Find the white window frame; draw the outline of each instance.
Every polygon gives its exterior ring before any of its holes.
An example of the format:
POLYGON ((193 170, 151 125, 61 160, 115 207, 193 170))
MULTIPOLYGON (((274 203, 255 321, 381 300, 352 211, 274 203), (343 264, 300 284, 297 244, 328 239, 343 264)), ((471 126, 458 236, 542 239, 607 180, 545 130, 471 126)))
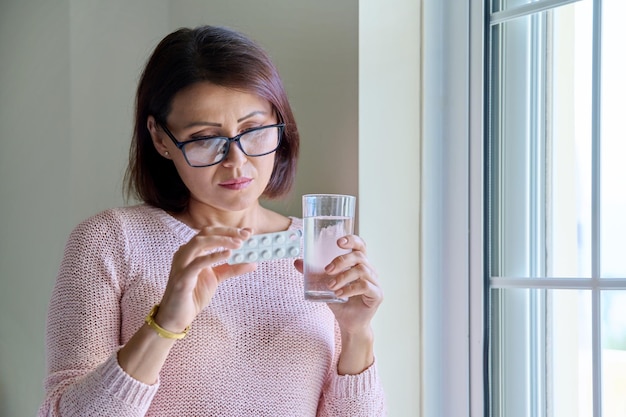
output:
POLYGON ((483 133, 484 1, 423 0, 422 117, 423 122, 422 177, 422 341, 423 351, 422 416, 484 416, 484 381, 484 339, 485 319, 484 311, 483 194, 483 133))
MULTIPOLYGON (((422 163, 422 311, 422 415, 455 416, 483 416, 489 413, 486 394, 486 322, 485 307, 487 280, 485 276, 484 159, 484 62, 485 1, 455 2, 449 0, 423 0, 422 104, 423 136, 422 163)), ((572 3, 578 0, 544 0, 535 4, 530 3, 510 12, 491 15, 492 22, 508 19, 515 13, 522 15, 572 3)), ((598 333, 594 335, 594 415, 601 414, 601 341, 598 333)), ((623 288, 623 280, 601 280, 597 261, 600 257, 598 244, 594 244, 593 278, 594 282, 593 303, 599 304, 600 280, 603 288, 623 288)), ((536 285, 548 288, 578 288, 576 279, 558 279, 536 285)), ((594 195, 594 241, 599 241, 599 197, 594 195)), ((593 321, 596 332, 600 329, 599 309, 594 307, 593 321)), ((595 19, 600 19, 601 1, 594 1, 595 19)), ((595 114, 594 136, 600 136, 599 115, 595 114)), ((595 140, 594 150, 595 166, 599 166, 599 148, 595 140)), ((599 172, 594 172, 595 192, 599 189, 599 172)), ((593 81, 596 93, 600 91, 600 81, 596 76, 593 81)), ((600 58, 595 47, 594 64, 598 70, 600 58)), ((597 32, 593 43, 601 41, 597 32)), ((496 279, 497 286, 505 285, 496 279)))
MULTIPOLYGON (((601 290, 614 289, 624 289, 624 279, 603 279, 600 268, 600 235, 601 227, 600 190, 601 186, 600 175, 600 148, 601 128, 600 124, 601 80, 601 40, 602 0, 593 0, 593 51, 592 64, 594 71, 592 82, 593 86, 592 104, 592 156, 593 162, 591 175, 592 179, 592 208, 591 212, 592 234, 591 278, 543 278, 530 282, 526 278, 504 277, 493 277, 490 281, 491 288, 511 288, 580 289, 589 290, 591 297, 592 326, 593 400, 593 416, 602 416, 602 351, 600 306, 601 302, 601 290)), ((491 24, 497 24, 519 16, 527 15, 577 2, 578 0, 542 0, 517 7, 505 12, 494 13, 490 17, 491 24)))

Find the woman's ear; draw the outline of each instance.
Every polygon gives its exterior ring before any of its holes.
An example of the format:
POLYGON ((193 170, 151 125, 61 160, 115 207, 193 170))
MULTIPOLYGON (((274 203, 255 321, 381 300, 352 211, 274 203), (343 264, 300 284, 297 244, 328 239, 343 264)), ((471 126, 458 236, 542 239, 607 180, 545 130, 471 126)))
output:
POLYGON ((168 159, 171 159, 170 154, 166 145, 162 137, 159 133, 156 121, 152 115, 149 115, 147 121, 147 128, 150 133, 153 144, 158 153, 168 159))

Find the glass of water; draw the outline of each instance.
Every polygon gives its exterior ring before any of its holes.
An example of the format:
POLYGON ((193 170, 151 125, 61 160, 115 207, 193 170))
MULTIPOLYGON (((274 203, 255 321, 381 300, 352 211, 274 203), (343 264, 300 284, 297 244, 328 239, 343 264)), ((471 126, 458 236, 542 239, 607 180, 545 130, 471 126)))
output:
POLYGON ((339 247, 337 242, 340 238, 353 233, 356 197, 348 195, 328 194, 308 194, 303 196, 303 226, 304 252, 303 256, 304 266, 304 281, 305 299, 312 301, 331 303, 346 302, 348 298, 339 298, 328 288, 328 284, 333 278, 324 272, 325 267, 335 258, 351 251, 339 247))

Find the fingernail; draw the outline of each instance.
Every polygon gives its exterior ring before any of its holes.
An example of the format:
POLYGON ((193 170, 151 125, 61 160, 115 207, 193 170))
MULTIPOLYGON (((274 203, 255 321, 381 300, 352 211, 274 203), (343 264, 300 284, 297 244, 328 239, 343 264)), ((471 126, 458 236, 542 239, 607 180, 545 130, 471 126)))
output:
POLYGON ((334 267, 334 265, 332 264, 330 264, 325 267, 325 272, 327 272, 328 273, 333 271, 334 267))
POLYGON ((328 288, 331 289, 336 285, 336 280, 331 280, 328 284, 328 288))
POLYGON ((346 245, 348 243, 348 239, 346 237, 342 237, 339 241, 339 244, 342 245, 346 245))

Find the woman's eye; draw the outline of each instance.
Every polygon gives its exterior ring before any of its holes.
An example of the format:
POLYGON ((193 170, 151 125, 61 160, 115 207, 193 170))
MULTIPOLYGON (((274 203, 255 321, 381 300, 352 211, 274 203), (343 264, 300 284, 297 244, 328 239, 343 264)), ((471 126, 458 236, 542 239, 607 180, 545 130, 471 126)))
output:
POLYGON ((190 140, 195 140, 212 139, 218 137, 222 137, 219 135, 208 135, 205 134, 201 135, 192 135, 190 138, 190 140))
POLYGON ((257 124, 259 125, 254 125, 248 126, 242 129, 239 133, 245 133, 263 126, 262 124, 257 124))

